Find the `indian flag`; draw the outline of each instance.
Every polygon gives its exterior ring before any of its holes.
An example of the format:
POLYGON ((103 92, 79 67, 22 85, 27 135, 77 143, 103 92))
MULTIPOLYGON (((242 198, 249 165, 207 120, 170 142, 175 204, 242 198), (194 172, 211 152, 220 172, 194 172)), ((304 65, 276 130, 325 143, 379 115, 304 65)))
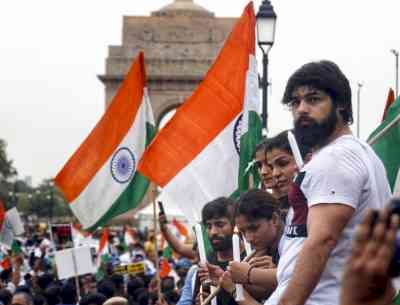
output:
POLYGON ((145 149, 155 134, 154 120, 145 82, 145 70, 143 53, 141 52, 132 65, 126 77, 113 100, 104 115, 89 135, 55 178, 55 183, 62 191, 73 212, 85 229, 92 231, 98 226, 102 226, 114 217, 138 206, 146 192, 149 182, 146 178, 136 171, 139 162, 145 149))
POLYGON ((108 228, 104 228, 100 239, 99 246, 97 250, 97 259, 96 264, 98 269, 100 267, 102 262, 108 262, 109 258, 109 233, 108 228))
POLYGON ((388 109, 383 121, 369 137, 368 142, 382 161, 385 167, 390 185, 394 195, 400 196, 400 122, 400 96, 395 101, 391 103, 388 109))
POLYGON ((239 187, 238 176, 239 171, 242 128, 247 132, 253 117, 244 113, 245 109, 254 109, 247 103, 256 103, 258 87, 255 54, 255 18, 253 5, 251 2, 245 9, 226 41, 217 58, 201 83, 191 97, 181 106, 177 110, 173 117, 158 134, 146 151, 137 169, 144 175, 161 187, 166 204, 170 202, 176 202, 191 223, 200 220, 200 213, 203 206, 208 202, 220 196, 229 196, 238 191, 239 187))

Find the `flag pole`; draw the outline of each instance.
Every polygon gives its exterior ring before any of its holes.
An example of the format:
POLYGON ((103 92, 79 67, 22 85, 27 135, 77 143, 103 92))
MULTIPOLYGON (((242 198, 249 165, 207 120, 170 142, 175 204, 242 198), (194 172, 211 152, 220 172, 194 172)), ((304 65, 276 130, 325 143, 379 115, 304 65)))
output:
POLYGON ((151 192, 150 190, 151 196, 151 198, 153 206, 153 219, 154 235, 155 255, 156 274, 157 290, 158 300, 161 300, 161 290, 160 273, 160 269, 159 258, 158 251, 159 253, 157 238, 158 233, 157 214, 156 196, 157 192, 156 185, 152 183, 151 192))

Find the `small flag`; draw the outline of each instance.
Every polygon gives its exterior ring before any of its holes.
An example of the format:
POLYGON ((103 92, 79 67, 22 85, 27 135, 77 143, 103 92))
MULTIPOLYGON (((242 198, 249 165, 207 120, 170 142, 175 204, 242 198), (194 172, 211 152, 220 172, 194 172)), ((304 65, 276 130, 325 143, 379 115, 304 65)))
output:
POLYGON ((102 263, 104 263, 108 262, 110 258, 109 255, 109 232, 108 228, 104 228, 100 239, 99 246, 97 253, 97 262, 96 264, 98 268, 100 267, 102 263))
POLYGON ((384 121, 388 111, 391 105, 394 103, 395 99, 395 93, 393 89, 391 87, 389 90, 387 99, 381 121, 383 122, 384 121))
POLYGON ((186 227, 180 222, 175 218, 173 218, 172 223, 176 228, 181 236, 188 237, 188 231, 186 227))

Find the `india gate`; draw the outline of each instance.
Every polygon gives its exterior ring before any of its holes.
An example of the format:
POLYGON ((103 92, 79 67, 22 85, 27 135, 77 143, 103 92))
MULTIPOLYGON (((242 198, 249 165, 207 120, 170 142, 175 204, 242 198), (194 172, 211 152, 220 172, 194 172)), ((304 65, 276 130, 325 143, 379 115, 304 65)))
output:
POLYGON ((104 75, 100 75, 99 78, 105 86, 105 106, 110 103, 133 60, 140 50, 144 50, 147 78, 150 98, 156 123, 159 123, 163 116, 180 105, 191 94, 203 77, 213 62, 237 18, 218 18, 211 12, 195 3, 194 0, 177 0, 151 13, 151 16, 124 16, 122 28, 122 43, 118 46, 109 46, 104 75))

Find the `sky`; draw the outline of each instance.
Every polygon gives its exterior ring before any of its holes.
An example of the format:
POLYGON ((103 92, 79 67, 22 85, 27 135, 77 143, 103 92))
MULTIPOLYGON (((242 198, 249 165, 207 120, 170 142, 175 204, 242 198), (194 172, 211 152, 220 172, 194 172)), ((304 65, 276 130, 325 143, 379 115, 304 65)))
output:
MULTIPOLYGON (((99 120, 104 110, 104 87, 96 76, 104 73, 108 45, 121 45, 122 21, 123 16, 147 15, 172 2, 172 0, 112 0, 83 1, 79 0, 58 1, 50 0, 15 0, 0 2, 0 95, 1 99, 0 122, 0 137, 8 143, 7 151, 19 173, 19 177, 31 176, 35 185, 46 178, 54 177, 99 120)), ((380 122, 389 87, 395 87, 395 58, 390 49, 400 49, 400 36, 398 32, 398 15, 400 4, 398 0, 373 1, 325 0, 271 0, 278 17, 275 43, 269 54, 269 78, 272 84, 269 92, 270 136, 292 126, 291 114, 279 103, 288 77, 303 64, 313 60, 328 59, 337 63, 350 80, 353 92, 353 109, 356 114, 357 83, 362 83, 361 96, 360 137, 365 140, 380 122)), ((194 0, 199 4, 215 13, 217 17, 240 15, 248 0, 194 0)), ((262 1, 255 1, 256 12, 262 1)), ((258 52, 258 62, 262 59, 258 52)))

